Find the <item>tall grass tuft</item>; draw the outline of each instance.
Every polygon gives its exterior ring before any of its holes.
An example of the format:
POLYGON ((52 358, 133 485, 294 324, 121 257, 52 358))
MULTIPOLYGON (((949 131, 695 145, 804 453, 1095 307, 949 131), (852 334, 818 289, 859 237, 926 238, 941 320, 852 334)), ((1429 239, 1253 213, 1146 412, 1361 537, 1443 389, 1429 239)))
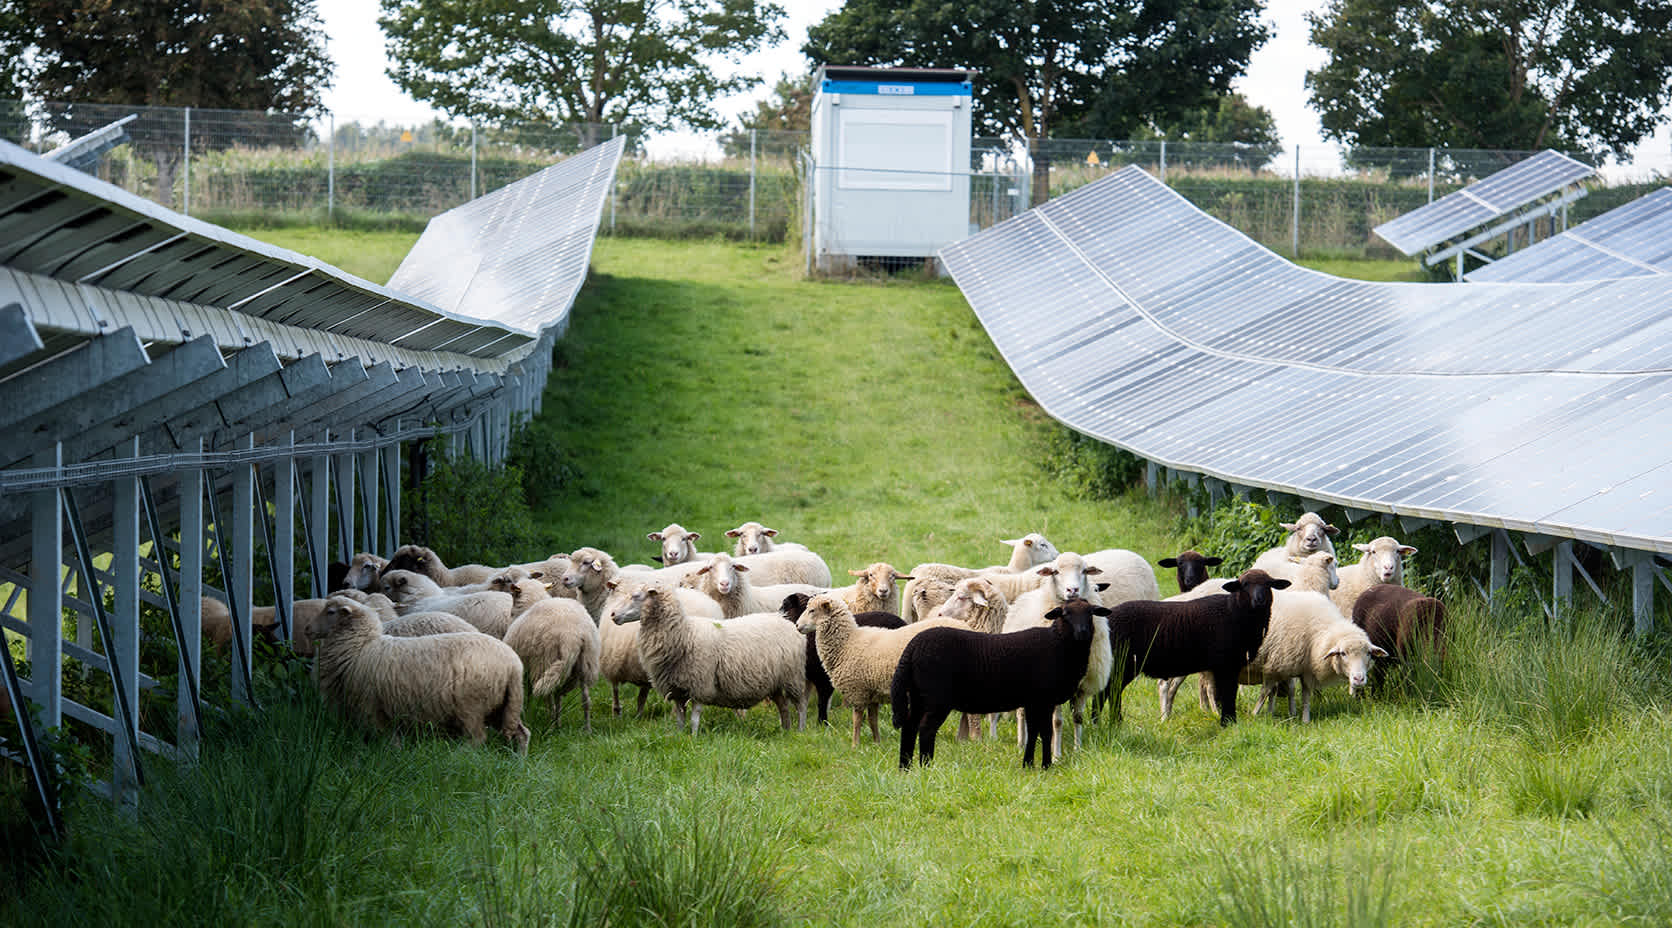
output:
POLYGON ((576 876, 571 926, 633 925, 692 926, 724 925, 745 928, 786 924, 793 919, 781 904, 786 875, 776 862, 789 854, 756 823, 742 822, 728 813, 702 808, 694 802, 648 815, 644 810, 609 815, 605 827, 589 832, 587 849, 576 876), (590 836, 602 832, 602 841, 590 836))
POLYGON ((1622 834, 1607 828, 1608 844, 1595 850, 1596 871, 1573 882, 1581 894, 1589 897, 1596 909, 1595 915, 1608 924, 1672 925, 1672 825, 1662 818, 1654 818, 1639 834, 1622 834))
POLYGON ((1277 925, 1303 928, 1350 925, 1356 928, 1398 924, 1395 877, 1400 871, 1399 854, 1373 848, 1353 853, 1339 852, 1329 861, 1292 844, 1271 844, 1245 852, 1240 849, 1228 854, 1218 871, 1209 922, 1231 928, 1266 928, 1277 925))
POLYGON ((1547 750, 1523 744, 1517 746, 1500 762, 1502 779, 1510 805, 1517 813, 1541 815, 1554 818, 1583 817, 1595 812, 1609 776, 1611 761, 1579 748, 1547 750))

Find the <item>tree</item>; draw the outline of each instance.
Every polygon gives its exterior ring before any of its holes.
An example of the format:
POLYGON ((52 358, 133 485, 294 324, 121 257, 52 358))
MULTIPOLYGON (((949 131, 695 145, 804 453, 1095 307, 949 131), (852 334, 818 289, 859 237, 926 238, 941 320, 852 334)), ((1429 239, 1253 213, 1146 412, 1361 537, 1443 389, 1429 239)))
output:
MULTIPOLYGON (((75 136, 110 122, 115 111, 97 104, 122 104, 122 115, 132 106, 180 106, 292 114, 276 123, 292 141, 306 134, 307 117, 323 112, 322 95, 333 69, 314 0, 162 0, 144 3, 116 3, 111 0, 4 0, 0 28, 21 23, 25 31, 0 37, 0 47, 10 40, 29 49, 30 62, 23 83, 35 99, 68 107, 48 106, 49 127, 75 136)), ((168 203, 182 149, 178 115, 143 111, 128 130, 130 137, 156 161, 158 172, 156 199, 168 203)), ((195 133, 195 148, 225 146, 259 128, 271 135, 275 123, 264 116, 240 117, 224 116, 221 134, 195 133)))
POLYGON ((757 101, 755 112, 739 117, 738 128, 721 136, 720 143, 723 152, 729 157, 746 157, 751 149, 751 132, 755 132, 755 148, 757 155, 787 156, 806 143, 801 134, 809 133, 815 72, 810 70, 799 75, 781 74, 767 99, 757 101))
POLYGON ((1330 54, 1327 64, 1306 76, 1310 99, 1326 135, 1354 146, 1429 147, 1529 150, 1552 148, 1621 153, 1654 131, 1672 95, 1672 0, 1621 3, 1609 0, 1333 0, 1325 11, 1308 15, 1312 41, 1330 54))
POLYGON ((1266 108, 1252 105, 1242 94, 1233 92, 1222 96, 1207 106, 1188 112, 1163 126, 1143 126, 1130 137, 1135 141, 1163 140, 1209 146, 1204 149, 1169 152, 1170 163, 1180 166, 1237 166, 1257 171, 1283 152, 1282 141, 1271 112, 1266 108))
POLYGON ((713 63, 745 54, 781 37, 782 7, 759 0, 440 0, 380 0, 393 65, 388 73, 402 89, 454 116, 494 121, 519 120, 556 123, 625 124, 652 130, 682 126, 717 129, 725 123, 710 105, 716 97, 750 88, 761 80, 750 76, 720 77, 713 63))
POLYGON ((803 51, 816 63, 970 68, 976 71, 975 110, 979 133, 1025 139, 1034 163, 1033 202, 1042 202, 1049 193, 1049 163, 1039 142, 1065 126, 1082 136, 1123 138, 1142 124, 1165 122, 1225 94, 1267 32, 1258 20, 1259 0, 1073 0, 1066 2, 1017 2, 1013 0, 969 0, 956 4, 925 0, 851 0, 811 29, 803 51))

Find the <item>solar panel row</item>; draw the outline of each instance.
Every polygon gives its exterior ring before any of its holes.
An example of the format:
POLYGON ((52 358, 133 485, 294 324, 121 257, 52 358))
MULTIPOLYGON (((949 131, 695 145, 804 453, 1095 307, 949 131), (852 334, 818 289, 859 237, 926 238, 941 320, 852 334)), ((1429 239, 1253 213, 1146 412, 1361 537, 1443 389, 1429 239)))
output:
POLYGON ((1566 282, 1672 274, 1672 188, 1663 187, 1552 237, 1469 272, 1464 279, 1474 282, 1566 282))
POLYGON ((1428 204, 1374 228, 1374 232, 1405 254, 1414 256, 1464 233, 1477 228, 1592 175, 1595 169, 1558 152, 1547 150, 1522 160, 1428 204))

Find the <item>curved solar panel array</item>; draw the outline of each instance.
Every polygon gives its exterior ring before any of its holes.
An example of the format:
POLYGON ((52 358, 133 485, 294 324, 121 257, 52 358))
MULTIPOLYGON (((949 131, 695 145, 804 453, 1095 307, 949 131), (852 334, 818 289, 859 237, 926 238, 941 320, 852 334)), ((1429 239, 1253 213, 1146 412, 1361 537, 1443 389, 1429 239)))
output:
POLYGON ((1566 282, 1672 274, 1672 189, 1663 187, 1556 235, 1469 272, 1464 279, 1473 282, 1566 282))
POLYGON ((1557 192, 1594 174, 1595 168, 1554 151, 1546 150, 1514 164, 1373 229, 1375 233, 1405 254, 1412 256, 1515 211, 1525 205, 1557 192))
POLYGON ((1554 285, 1373 283, 1341 279, 1297 267, 1204 213, 1133 166, 943 250, 941 257, 1020 381, 1051 415, 1077 430, 1169 467, 1358 509, 1489 526, 1665 553, 1672 547, 1672 279, 1651 278, 1554 285))
POLYGON ((316 260, 177 213, 9 143, 0 142, 0 435, 0 628, 24 638, 36 675, 23 681, 6 653, 1 683, 13 700, 32 699, 49 728, 71 718, 109 734, 116 744, 109 793, 126 796, 140 777, 139 750, 177 750, 138 724, 137 691, 157 682, 139 667, 140 602, 167 609, 182 657, 179 746, 196 742, 200 594, 226 600, 232 612, 233 698, 251 699, 252 611, 258 571, 274 589, 280 630, 290 635, 289 610, 303 567, 321 596, 328 563, 365 550, 389 555, 399 541, 402 442, 449 433, 489 462, 504 457, 514 416, 537 407, 555 340, 586 273, 592 242, 622 149, 619 141, 585 152, 438 220, 444 246, 427 234, 410 260, 412 290, 372 283, 316 260), (116 705, 89 707, 66 697, 59 672, 68 657, 112 676, 116 705), (80 613, 75 642, 63 637, 63 608, 80 613), (202 578, 213 560, 225 589, 210 591, 202 578))

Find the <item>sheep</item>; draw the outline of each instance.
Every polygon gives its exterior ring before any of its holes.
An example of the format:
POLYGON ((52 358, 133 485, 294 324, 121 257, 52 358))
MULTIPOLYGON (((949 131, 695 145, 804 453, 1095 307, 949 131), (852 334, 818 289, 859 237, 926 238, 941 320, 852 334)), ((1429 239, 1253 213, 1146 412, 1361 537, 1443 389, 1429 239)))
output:
MULTIPOLYGON (((579 688, 583 710, 583 729, 590 735, 591 687, 600 677, 601 631, 579 601, 561 598, 542 598, 513 620, 503 639, 523 661, 533 699, 550 696, 552 724, 558 725, 561 718, 563 692, 573 688, 579 688)), ((538 581, 526 581, 539 587, 538 581)))
MULTIPOLYGON (((1319 551, 1303 557, 1291 557, 1279 568, 1268 571, 1269 575, 1290 581, 1292 591, 1308 591, 1327 594, 1339 583, 1335 554, 1319 551)), ((1175 695, 1184 678, 1176 677, 1157 681, 1161 720, 1169 719, 1175 695)), ((1190 591, 1169 597, 1169 601, 1185 601, 1215 595, 1225 581, 1210 579, 1190 591)), ((1199 683, 1198 696, 1201 707, 1211 714, 1219 714, 1212 682, 1205 678, 1199 683)))
POLYGON ((522 575, 522 571, 515 566, 492 578, 489 584, 491 589, 512 595, 511 614, 513 620, 536 604, 552 597, 546 584, 538 579, 522 575))
POLYGON ((430 723, 464 732, 474 744, 485 742, 487 724, 496 726, 520 754, 526 755, 531 732, 521 721, 523 702, 523 665, 514 651, 502 641, 475 631, 407 638, 385 635, 372 608, 344 597, 332 597, 310 624, 310 634, 317 643, 316 680, 322 697, 356 721, 377 731, 405 723, 430 723))
POLYGON ((814 635, 819 659, 831 682, 852 711, 852 744, 857 747, 863 718, 869 718, 873 741, 880 741, 879 706, 889 699, 889 691, 901 651, 912 638, 934 627, 969 627, 953 619, 926 620, 896 629, 860 627, 844 597, 835 591, 813 595, 796 624, 797 630, 814 635))
MULTIPOLYGON (((978 575, 957 581, 946 600, 931 611, 924 613, 926 620, 949 618, 962 621, 974 630, 994 634, 1003 633, 1009 605, 991 577, 978 575)), ((962 712, 956 737, 960 741, 979 737, 981 716, 962 712)), ((997 719, 993 716, 989 721, 990 734, 996 738, 997 719)))
POLYGON ((451 613, 437 612, 419 612, 404 616, 398 615, 391 600, 381 593, 367 593, 350 589, 341 591, 333 595, 350 598, 371 608, 381 622, 384 634, 397 637, 413 637, 454 632, 477 632, 476 627, 451 613))
MULTIPOLYGON (((1258 682, 1263 686, 1255 714, 1292 678, 1299 678, 1302 692, 1301 723, 1309 723, 1312 694, 1322 686, 1345 678, 1352 695, 1365 686, 1374 657, 1388 657, 1386 650, 1373 644, 1364 630, 1342 616, 1326 594, 1308 591, 1285 591, 1274 595, 1268 629, 1253 660, 1242 673, 1242 682, 1258 682)), ((1290 695, 1290 717, 1294 714, 1293 699, 1290 695)))
POLYGON ((1079 555, 1068 552, 1059 554, 1052 563, 1038 566, 1029 572, 1038 578, 1036 587, 1012 599, 1006 590, 1005 577, 995 574, 987 576, 1001 592, 1005 592, 1009 606, 1004 629, 1009 632, 1043 624, 1049 611, 1074 598, 1084 598, 1095 604, 1100 604, 1099 595, 1091 579, 1102 572, 1098 567, 1087 567, 1079 555))
MULTIPOLYGON (((352 589, 368 592, 380 591, 380 574, 387 564, 387 560, 375 554, 367 552, 359 552, 354 555, 343 578, 341 588, 352 589)), ((340 587, 332 587, 335 592, 340 587)))
POLYGON ((640 601, 635 601, 631 594, 640 586, 624 588, 616 581, 611 581, 611 593, 599 622, 600 642, 600 674, 610 684, 612 695, 612 711, 615 716, 622 715, 621 686, 627 683, 636 684, 639 688, 635 715, 642 717, 652 685, 639 654, 637 639, 640 601))
POLYGON ((1288 534, 1283 545, 1266 551, 1257 557, 1251 568, 1269 571, 1273 565, 1281 566, 1289 557, 1302 557, 1318 551, 1325 551, 1332 554, 1336 553, 1331 537, 1339 533, 1339 529, 1327 523, 1316 512, 1306 512, 1293 523, 1278 523, 1288 534))
POLYGON ((545 584, 550 595, 569 598, 576 598, 576 594, 561 585, 561 580, 571 564, 570 554, 559 552, 542 560, 515 565, 511 565, 510 570, 522 570, 530 577, 541 581, 545 584))
POLYGON ((1177 570, 1177 584, 1180 593, 1186 593, 1196 588, 1209 578, 1208 568, 1220 566, 1223 562, 1222 558, 1215 556, 1205 556, 1190 548, 1174 557, 1164 558, 1157 562, 1159 567, 1177 570))
POLYGON ((902 575, 892 566, 884 562, 875 562, 860 570, 849 569, 849 575, 859 578, 855 583, 839 588, 834 588, 829 591, 842 595, 848 606, 854 612, 880 611, 898 614, 900 610, 900 596, 896 583, 902 580, 909 581, 913 578, 909 575, 902 575))
MULTIPOLYGON (((806 674, 808 682, 816 694, 817 720, 821 725, 827 723, 830 703, 835 691, 834 685, 820 658, 817 647, 817 633, 815 629, 806 636, 806 674)), ((854 613, 855 622, 862 627, 888 629, 903 628, 906 624, 898 615, 877 611, 854 613)), ((805 593, 794 593, 784 598, 779 613, 792 624, 798 623, 812 595, 805 593)))
POLYGON ((1343 615, 1352 615, 1356 601, 1370 587, 1381 584, 1403 585, 1403 559, 1417 553, 1416 547, 1403 544, 1390 536, 1381 536, 1366 544, 1354 544, 1353 548, 1363 554, 1358 563, 1340 568, 1340 584, 1328 595, 1343 615))
POLYGON ((953 596, 958 583, 967 578, 955 579, 937 576, 919 576, 914 573, 905 586, 902 595, 902 616, 908 623, 931 614, 953 596))
POLYGON ((818 554, 809 550, 792 548, 781 544, 771 552, 736 557, 734 562, 748 567, 756 573, 753 579, 757 586, 765 586, 792 583, 808 584, 822 589, 832 586, 831 574, 828 566, 818 554))
POLYGON ((702 565, 677 565, 673 568, 636 570, 630 571, 619 567, 611 555, 597 548, 581 547, 570 555, 571 564, 561 579, 561 586, 582 603, 595 620, 601 620, 604 607, 610 595, 610 582, 617 580, 647 583, 661 579, 676 582, 691 569, 702 565))
POLYGON ((1110 606, 1131 600, 1161 600, 1160 590, 1153 567, 1140 555, 1126 549, 1105 549, 1080 556, 1084 566, 1097 569, 1098 595, 1093 601, 1110 606))
POLYGON ((892 722, 901 732, 899 768, 909 769, 915 744, 921 764, 932 762, 936 732, 951 710, 982 715, 1022 708, 1028 736, 1022 757, 1023 767, 1032 766, 1035 743, 1040 743, 1043 769, 1051 766, 1053 750, 1044 730, 1053 708, 1070 697, 1084 677, 1094 639, 1097 616, 1108 616, 1109 608, 1076 599, 1051 610, 1052 625, 996 635, 952 627, 932 628, 913 638, 902 652, 891 685, 892 722))
POLYGON ((753 570, 740 559, 735 559, 724 553, 719 553, 686 579, 691 587, 707 596, 720 605, 723 617, 730 618, 751 614, 777 611, 785 596, 796 592, 815 593, 822 591, 820 587, 799 583, 786 583, 756 586, 747 575, 753 570))
POLYGON ((449 569, 434 551, 427 547, 409 544, 399 547, 383 569, 383 573, 393 570, 407 570, 425 575, 442 587, 459 586, 488 580, 502 569, 478 564, 467 564, 449 569))
POLYGON ((1111 675, 1113 713, 1117 723, 1121 718, 1121 693, 1139 673, 1160 679, 1203 673, 1212 674, 1217 690, 1229 695, 1220 701, 1220 719, 1222 726, 1235 722, 1235 697, 1238 674, 1257 651, 1271 617, 1273 591, 1289 588, 1289 580, 1272 578, 1262 570, 1251 569, 1220 586, 1225 594, 1196 599, 1155 602, 1131 601, 1115 606, 1109 618, 1111 649, 1121 674, 1118 684, 1111 675))
POLYGON ((1357 625, 1365 629, 1372 643, 1388 651, 1393 661, 1406 661, 1418 648, 1425 647, 1440 660, 1444 656, 1445 607, 1440 600, 1396 584, 1374 584, 1360 595, 1354 605, 1351 619, 1357 625))
POLYGON ((706 559, 707 555, 698 553, 695 542, 701 537, 700 533, 688 531, 677 523, 671 523, 661 531, 648 533, 646 538, 661 545, 660 561, 665 567, 669 567, 706 559))
POLYGON ((493 590, 465 593, 449 593, 442 590, 428 576, 398 569, 385 572, 383 582, 386 592, 400 614, 430 611, 449 612, 466 620, 479 630, 496 638, 502 638, 513 618, 513 598, 509 593, 493 590))
MULTIPOLYGON (((1032 578, 1031 568, 1054 561, 1060 553, 1052 543, 1040 533, 1029 533, 1018 539, 1002 540, 1001 543, 1012 546, 1012 555, 1008 564, 981 568, 968 568, 931 562, 916 565, 909 574, 916 580, 907 583, 904 591, 903 618, 910 622, 923 615, 945 598, 934 599, 942 589, 949 595, 951 586, 961 579, 979 574, 1011 574, 1032 578), (926 592, 920 586, 930 588, 926 592)), ((1032 586, 1020 588, 1010 588, 1005 591, 1006 599, 1013 599, 1032 586)), ((1037 585, 1037 578, 1026 582, 1037 585)))
POLYGON ((666 581, 656 581, 632 593, 639 620, 638 646, 641 659, 655 689, 673 704, 676 726, 683 727, 684 708, 689 703, 691 734, 697 735, 702 705, 745 709, 767 698, 777 704, 783 729, 790 729, 792 705, 799 710, 799 728, 804 730, 806 713, 804 643, 800 633, 774 612, 749 615, 726 621, 689 618, 684 612, 666 581))
MULTIPOLYGON (((201 598, 201 616, 200 635, 223 652, 228 649, 234 635, 229 606, 217 597, 205 596, 201 598)), ((306 599, 294 601, 291 608, 293 637, 291 644, 292 652, 306 657, 315 655, 314 645, 308 630, 308 623, 324 606, 326 599, 306 599)), ((280 632, 275 606, 260 606, 253 608, 250 621, 253 631, 270 641, 275 639, 280 632)))
POLYGON ((726 536, 736 540, 732 554, 736 557, 767 553, 781 548, 799 550, 807 550, 805 546, 797 543, 775 541, 778 529, 769 528, 756 521, 748 521, 737 527, 726 532, 726 536))

